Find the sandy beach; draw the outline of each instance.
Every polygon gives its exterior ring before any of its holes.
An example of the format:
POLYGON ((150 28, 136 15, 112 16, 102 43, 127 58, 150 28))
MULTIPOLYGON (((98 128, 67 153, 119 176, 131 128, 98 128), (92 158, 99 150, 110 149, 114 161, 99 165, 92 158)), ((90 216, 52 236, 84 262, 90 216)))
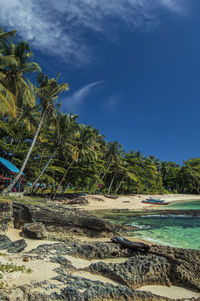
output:
MULTIPOLYGON (((5 250, 0 250, 1 253, 4 253, 4 256, 0 256, 0 263, 5 264, 10 261, 14 264, 19 265, 23 265, 27 269, 31 269, 31 274, 22 273, 18 271, 10 273, 4 277, 4 279, 9 287, 18 286, 27 284, 32 285, 37 282, 46 280, 53 285, 55 284, 57 287, 62 288, 62 284, 53 279, 56 275, 55 269, 59 267, 59 264, 51 262, 48 258, 49 254, 44 260, 34 258, 34 252, 30 251, 36 248, 40 245, 45 244, 52 244, 57 243, 56 241, 40 240, 25 238, 27 246, 23 252, 16 254, 10 254, 5 252, 5 250), (23 258, 28 255, 31 259, 27 262, 24 262, 23 258), (31 257, 31 252, 33 256, 31 257)), ((141 200, 151 197, 163 199, 168 202, 172 202, 196 200, 200 200, 200 196, 194 195, 186 195, 181 194, 177 195, 141 195, 121 196, 116 199, 111 199, 101 195, 87 195, 88 205, 73 205, 71 206, 85 211, 100 210, 110 210, 114 209, 121 210, 147 210, 155 207, 152 205, 141 203, 141 200)), ((118 286, 118 283, 106 277, 96 274, 91 273, 83 269, 88 267, 93 263, 101 262, 114 263, 126 262, 127 258, 118 258, 98 259, 88 260, 70 255, 63 255, 70 262, 74 269, 71 273, 72 275, 82 277, 94 281, 98 280, 105 283, 109 283, 118 286)), ((160 296, 172 298, 174 300, 182 298, 185 300, 189 300, 191 298, 195 298, 192 300, 200 300, 200 293, 195 292, 185 288, 172 285, 169 287, 157 285, 148 285, 139 288, 138 290, 148 291, 160 296)), ((5 234, 13 241, 23 238, 20 235, 21 230, 10 228, 5 232, 1 232, 0 234, 5 234)), ((78 237, 79 236, 73 238, 78 242, 95 242, 100 241, 105 242, 109 241, 109 238, 100 238, 78 237)), ((136 238, 131 240, 145 242, 144 240, 138 239, 136 238)), ((56 292, 56 288, 50 291, 52 292, 56 292)), ((151 245, 153 243, 147 242, 151 245)), ((40 291, 42 294, 42 287, 40 291)))
MULTIPOLYGON (((136 195, 124 196, 120 196, 116 199, 114 199, 108 198, 103 195, 87 195, 86 198, 88 200, 88 204, 86 205, 74 205, 72 206, 81 210, 91 211, 94 210, 110 210, 114 209, 123 210, 142 210, 156 208, 154 207, 156 206, 147 204, 140 202, 143 200, 150 197, 157 198, 164 200, 167 202, 189 201, 192 200, 200 200, 200 195, 196 195, 176 194, 156 195, 152 195, 149 194, 145 195, 136 195)), ((165 209, 168 207, 166 206, 159 206, 159 209, 165 209)))
MULTIPOLYGON (((4 277, 9 287, 17 286, 26 284, 33 285, 39 281, 47 280, 51 283, 60 286, 59 282, 53 279, 56 274, 53 270, 59 266, 59 264, 50 262, 47 260, 40 260, 32 259, 28 262, 23 261, 24 256, 26 256, 27 252, 33 249, 42 244, 51 244, 56 243, 46 240, 35 240, 26 238, 27 247, 24 251, 19 254, 8 254, 5 256, 0 256, 0 263, 4 264, 8 261, 12 260, 12 264, 23 265, 27 268, 31 268, 32 272, 30 274, 26 274, 19 272, 14 272, 4 277)), ((104 262, 117 262, 115 263, 125 262, 127 258, 106 259, 98 260, 89 260, 83 259, 68 255, 64 257, 69 260, 76 270, 71 275, 82 277, 94 281, 98 280, 105 283, 110 283, 117 286, 118 283, 100 275, 95 275, 83 270, 91 264, 99 261, 104 262)), ((165 297, 173 298, 174 300, 182 298, 186 300, 189 298, 195 298, 195 300, 200 300, 200 294, 184 288, 172 285, 171 287, 162 286, 158 285, 149 285, 138 288, 140 289, 137 290, 148 291, 158 295, 165 297)), ((10 229, 4 232, 11 240, 16 240, 21 238, 20 234, 20 230, 14 229, 10 229)), ((91 241, 91 239, 81 238, 80 240, 91 241)), ((97 239, 99 241, 105 241, 105 239, 97 239)), ((5 253, 5 250, 0 250, 0 252, 5 253)), ((42 293, 42 288, 38 290, 42 293)), ((56 288, 50 292, 56 291, 56 288)))

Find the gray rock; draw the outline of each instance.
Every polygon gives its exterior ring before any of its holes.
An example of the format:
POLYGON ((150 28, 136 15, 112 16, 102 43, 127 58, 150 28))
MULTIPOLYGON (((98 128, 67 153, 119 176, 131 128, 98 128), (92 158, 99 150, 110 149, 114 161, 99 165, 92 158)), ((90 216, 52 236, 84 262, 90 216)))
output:
POLYGON ((26 235, 25 236, 32 238, 39 239, 43 239, 47 238, 47 234, 45 226, 41 223, 28 223, 23 226, 22 233, 26 235))
POLYGON ((111 223, 104 220, 90 215, 75 209, 70 208, 70 206, 56 203, 50 201, 43 206, 39 205, 27 205, 16 202, 13 202, 13 209, 15 224, 18 228, 22 226, 26 223, 35 221, 38 222, 42 222, 46 227, 52 226, 52 225, 56 227, 61 226, 66 229, 72 229, 76 228, 92 230, 92 231, 101 232, 103 231, 108 232, 112 232, 116 229, 121 229, 122 227, 118 225, 114 225, 111 223))
POLYGON ((127 300, 148 301, 157 301, 172 300, 167 298, 154 295, 148 292, 139 291, 133 290, 125 286, 121 285, 117 286, 99 281, 92 281, 85 278, 73 276, 68 274, 65 274, 61 272, 59 276, 54 279, 64 283, 66 287, 62 290, 60 295, 62 300, 71 301, 83 301, 106 300, 114 300, 123 301, 127 300))
POLYGON ((0 230, 6 231, 5 230, 11 225, 13 221, 13 216, 12 201, 10 200, 0 200, 0 230))
POLYGON ((171 272, 171 266, 169 262, 165 258, 159 257, 152 255, 137 255, 132 257, 125 262, 119 264, 113 263, 108 263, 100 262, 92 264, 87 268, 90 272, 100 274, 111 279, 129 287, 129 288, 134 289, 139 287, 143 285, 167 285, 167 286, 171 284, 170 278, 171 272))
POLYGON ((12 242, 9 237, 8 237, 5 235, 0 235, 0 249, 7 249, 12 242))
POLYGON ((10 244, 8 248, 8 252, 11 253, 17 253, 23 251, 27 246, 27 244, 25 240, 23 239, 19 240, 18 240, 11 243, 10 244))

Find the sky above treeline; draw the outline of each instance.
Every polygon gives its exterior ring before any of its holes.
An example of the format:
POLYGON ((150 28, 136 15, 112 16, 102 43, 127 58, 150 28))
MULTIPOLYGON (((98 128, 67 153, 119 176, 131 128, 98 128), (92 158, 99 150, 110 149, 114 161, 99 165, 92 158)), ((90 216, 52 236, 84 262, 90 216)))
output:
POLYGON ((179 163, 192 157, 200 157, 200 17, 200 0, 44 0, 0 0, 0 23, 5 30, 17 29, 17 39, 24 39, 30 43, 34 55, 32 59, 39 63, 44 73, 54 77, 60 72, 60 80, 69 84, 70 90, 61 97, 63 112, 78 114, 80 122, 98 128, 108 141, 117 141, 124 146, 125 151, 134 150, 139 150, 145 155, 154 155, 161 160, 172 161, 179 163))

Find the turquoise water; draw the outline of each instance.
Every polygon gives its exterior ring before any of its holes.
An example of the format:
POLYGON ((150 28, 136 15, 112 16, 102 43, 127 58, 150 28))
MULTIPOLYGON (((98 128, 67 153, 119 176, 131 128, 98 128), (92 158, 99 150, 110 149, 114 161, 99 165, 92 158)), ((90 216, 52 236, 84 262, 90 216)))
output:
POLYGON ((189 201, 189 202, 184 201, 180 201, 178 202, 174 202, 166 206, 166 209, 172 209, 189 210, 200 210, 200 201, 189 201))
MULTIPOLYGON (((130 233, 130 236, 140 238, 147 240, 152 241, 171 246, 190 249, 195 249, 200 250, 200 216, 194 217, 189 216, 182 214, 184 215, 180 215, 162 216, 161 215, 134 217, 122 217, 121 223, 129 225, 135 225, 140 227, 140 230, 130 233)), ((172 209, 187 209, 200 210, 200 201, 193 201, 191 202, 178 202, 168 206, 172 209)))

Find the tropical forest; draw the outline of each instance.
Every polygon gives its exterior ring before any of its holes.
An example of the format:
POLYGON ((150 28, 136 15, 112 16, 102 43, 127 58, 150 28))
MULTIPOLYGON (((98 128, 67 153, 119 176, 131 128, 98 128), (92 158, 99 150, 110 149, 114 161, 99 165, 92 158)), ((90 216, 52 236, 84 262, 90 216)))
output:
POLYGON ((145 156, 138 150, 134 150, 134 135, 132 138, 133 150, 126 152, 118 141, 107 141, 102 133, 91 125, 87 125, 79 123, 79 116, 74 113, 62 112, 62 100, 69 89, 68 84, 60 82, 59 70, 56 70, 55 77, 51 78, 42 70, 37 62, 33 61, 33 56, 29 44, 24 41, 16 41, 16 31, 5 32, 1 28, 0 33, 0 157, 4 158, 19 168, 19 172, 8 186, 1 189, 1 194, 5 195, 10 192, 19 180, 20 176, 24 174, 28 182, 23 193, 30 194, 49 194, 52 198, 58 193, 62 194, 72 191, 77 192, 118 194, 157 193, 189 193, 200 194, 200 158, 192 158, 186 161, 181 165, 173 162, 161 161, 153 155, 145 156))

